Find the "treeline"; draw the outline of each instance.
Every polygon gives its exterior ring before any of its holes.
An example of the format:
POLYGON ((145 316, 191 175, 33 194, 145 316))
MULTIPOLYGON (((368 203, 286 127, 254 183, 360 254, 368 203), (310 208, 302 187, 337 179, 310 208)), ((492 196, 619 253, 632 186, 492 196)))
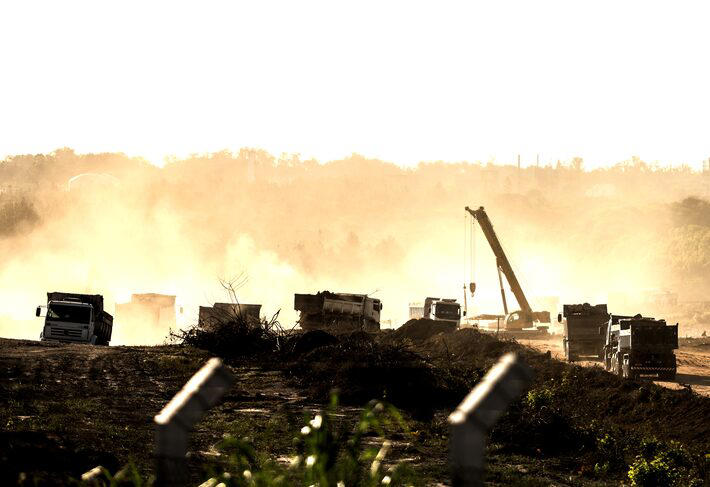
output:
POLYGON ((340 178, 350 176, 354 180, 365 172, 376 178, 375 182, 387 185, 405 180, 417 187, 465 188, 500 193, 526 193, 535 190, 560 194, 574 193, 597 197, 619 196, 621 192, 635 196, 644 195, 650 200, 658 200, 663 193, 668 201, 679 199, 685 195, 707 192, 710 176, 692 171, 689 166, 667 167, 647 163, 635 157, 612 166, 585 171, 583 161, 578 158, 566 163, 518 168, 513 165, 507 165, 460 162, 423 162, 414 168, 403 168, 391 163, 366 158, 355 154, 348 158, 321 164, 314 160, 302 160, 296 154, 285 154, 277 158, 263 150, 244 148, 237 153, 226 151, 170 160, 162 170, 140 158, 132 158, 120 153, 76 154, 72 149, 64 148, 48 154, 10 156, 0 162, 0 186, 42 187, 48 185, 65 185, 70 178, 83 173, 108 173, 122 180, 168 178, 176 182, 195 177, 201 180, 235 178, 243 182, 255 182, 285 184, 303 179, 340 178))

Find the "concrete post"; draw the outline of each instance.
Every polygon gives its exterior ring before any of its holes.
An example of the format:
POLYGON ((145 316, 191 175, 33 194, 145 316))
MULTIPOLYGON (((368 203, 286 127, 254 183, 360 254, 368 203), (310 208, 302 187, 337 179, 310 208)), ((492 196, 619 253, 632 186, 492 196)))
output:
POLYGON ((450 454, 452 473, 452 482, 454 487, 482 486, 484 475, 484 459, 486 436, 489 430, 506 410, 510 402, 520 395, 525 387, 532 379, 532 370, 512 353, 507 353, 499 361, 472 390, 449 417, 450 431, 450 454))
POLYGON ((194 425, 203 415, 206 410, 218 403, 233 383, 233 376, 227 367, 217 358, 212 358, 192 377, 154 419, 156 426, 155 438, 156 486, 183 486, 189 483, 189 473, 185 462, 188 446, 188 434, 194 425))

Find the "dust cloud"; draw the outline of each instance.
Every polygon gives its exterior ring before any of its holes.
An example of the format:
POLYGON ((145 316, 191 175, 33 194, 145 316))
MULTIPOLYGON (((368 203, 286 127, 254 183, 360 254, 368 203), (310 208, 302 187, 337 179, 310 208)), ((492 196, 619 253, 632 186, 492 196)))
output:
MULTIPOLYGON (((8 157, 0 165, 0 337, 37 338, 42 327, 33 310, 45 302, 47 290, 103 293, 109 313, 135 293, 175 294, 183 313, 177 313, 177 327, 196 322, 198 306, 228 299, 218 281, 244 273, 249 279, 239 290, 240 302, 263 304, 262 313, 270 315, 280 310, 280 321, 287 326, 294 325, 293 294, 325 290, 373 294, 383 300, 383 326, 398 326, 407 319, 407 303, 429 296, 463 298, 463 285, 472 274, 479 288, 468 312, 501 312, 494 256, 478 230, 473 251, 464 244, 464 206, 485 207, 530 301, 555 297, 561 302, 615 302, 620 313, 639 306, 650 292, 676 292, 680 300, 701 301, 710 287, 710 205, 707 201, 710 176, 685 168, 654 168, 635 158, 606 169, 584 171, 580 160, 555 166, 518 168, 514 166, 473 163, 422 163, 413 169, 359 156, 323 163, 286 154, 278 158, 257 149, 199 155, 169 162, 162 168, 119 154, 77 154, 67 148, 49 154, 8 157)), ((149 323, 123 322, 117 316, 113 344, 162 343, 169 330, 149 323)))

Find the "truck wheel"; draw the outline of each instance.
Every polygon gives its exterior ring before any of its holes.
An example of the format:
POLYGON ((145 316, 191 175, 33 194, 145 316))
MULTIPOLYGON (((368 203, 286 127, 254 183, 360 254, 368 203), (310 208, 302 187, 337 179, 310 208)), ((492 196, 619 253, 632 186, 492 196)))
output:
POLYGON ((578 360, 578 355, 571 351, 570 342, 567 340, 565 340, 564 347, 565 353, 565 357, 568 362, 573 362, 578 360))

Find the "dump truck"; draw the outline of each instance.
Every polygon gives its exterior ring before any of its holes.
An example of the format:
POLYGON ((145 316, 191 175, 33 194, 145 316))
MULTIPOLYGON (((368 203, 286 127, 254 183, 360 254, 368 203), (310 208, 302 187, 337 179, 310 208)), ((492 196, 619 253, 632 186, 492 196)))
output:
POLYGON ((210 329, 221 323, 226 323, 239 317, 244 319, 246 323, 254 327, 258 326, 260 322, 260 316, 261 304, 227 303, 214 303, 212 307, 199 306, 199 324, 204 329, 210 329))
POLYGON ((380 331, 380 313, 382 309, 382 304, 380 300, 363 294, 337 293, 323 291, 316 294, 295 294, 294 303, 294 310, 301 312, 298 323, 302 329, 306 331, 320 329, 333 333, 355 331, 380 331))
POLYGON ((46 309, 44 326, 39 339, 45 341, 50 340, 64 342, 85 343, 99 345, 108 345, 112 336, 113 322, 113 317, 104 310, 104 301, 102 295, 95 295, 61 292, 47 292, 47 306, 38 306, 36 310, 36 317, 42 317, 42 309, 46 309))
POLYGON ((138 323, 155 328, 159 327, 164 329, 175 328, 176 324, 176 296, 153 293, 145 293, 141 294, 132 294, 130 303, 117 303, 115 309, 115 318, 118 323, 138 323))
POLYGON ((652 376, 662 380, 675 380, 677 367, 675 355, 673 351, 678 348, 678 325, 667 325, 665 320, 642 316, 638 314, 632 317, 611 315, 606 328, 606 339, 604 347, 604 363, 605 369, 625 378, 633 379, 652 376))
POLYGON ((420 302, 410 302, 409 305, 409 319, 419 319, 423 318, 424 314, 424 305, 420 302))
POLYGON ((606 304, 591 305, 588 303, 563 305, 563 313, 558 315, 558 322, 563 322, 564 335, 562 340, 566 360, 570 362, 576 361, 582 358, 586 360, 602 360, 606 336, 606 327, 610 317, 606 304))
POLYGON ((432 320, 449 322, 457 328, 460 324, 461 318, 461 305, 454 299, 442 299, 435 297, 426 297, 424 303, 423 314, 423 318, 432 320))

